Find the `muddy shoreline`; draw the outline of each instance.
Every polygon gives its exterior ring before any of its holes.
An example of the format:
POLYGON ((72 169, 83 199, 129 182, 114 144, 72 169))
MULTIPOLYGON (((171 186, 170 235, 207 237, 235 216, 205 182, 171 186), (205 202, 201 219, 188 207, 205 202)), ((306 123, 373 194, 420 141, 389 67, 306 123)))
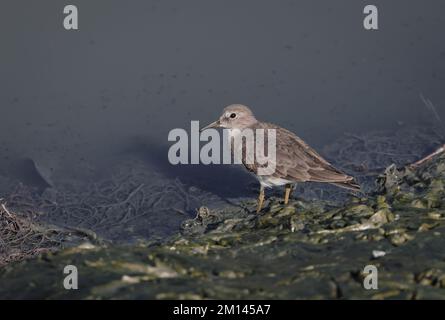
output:
POLYGON ((402 165, 420 159, 419 153, 425 154, 426 140, 438 144, 427 132, 417 129, 417 135, 405 143, 389 143, 381 136, 346 136, 341 149, 332 146, 323 152, 354 170, 367 193, 352 195, 323 185, 299 186, 289 205, 284 207, 280 192, 269 192, 262 214, 255 214, 255 183, 247 184, 246 196, 235 198, 224 197, 183 183, 179 177, 168 181, 152 172, 143 161, 133 158, 121 163, 109 180, 93 183, 89 187, 59 184, 59 188, 48 188, 39 193, 27 186, 19 185, 3 199, 0 211, 2 226, 2 243, 0 275, 0 298, 105 299, 110 298, 189 299, 356 299, 416 299, 445 298, 445 254, 444 248, 445 216, 445 156, 441 154, 415 168, 402 165), (65 290, 62 285, 64 267, 70 264, 78 266, 80 290, 65 290), (374 264, 379 270, 379 290, 363 289, 363 267, 374 264), (373 149, 367 153, 357 153, 346 162, 344 157, 352 150, 366 150, 373 149), (395 163, 382 169, 377 165, 395 163), (405 155, 395 158, 396 153, 405 155))
POLYGON ((0 270, 0 298, 97 299, 117 298, 128 299, 326 299, 418 299, 445 298, 445 200, 445 156, 441 155, 415 169, 404 167, 390 166, 378 177, 374 190, 366 195, 351 196, 342 204, 326 200, 311 201, 295 197, 287 207, 283 205, 281 199, 271 195, 261 215, 254 214, 255 203, 254 199, 240 199, 231 203, 210 208, 203 206, 192 215, 185 214, 179 227, 181 232, 158 238, 142 239, 125 244, 113 242, 83 230, 62 230, 74 240, 64 249, 57 248, 40 254, 35 258, 8 264, 0 270), (79 290, 65 290, 62 285, 64 265, 76 265, 79 270, 79 290), (379 273, 378 290, 364 290, 363 285, 363 268, 367 265, 377 266, 379 273))

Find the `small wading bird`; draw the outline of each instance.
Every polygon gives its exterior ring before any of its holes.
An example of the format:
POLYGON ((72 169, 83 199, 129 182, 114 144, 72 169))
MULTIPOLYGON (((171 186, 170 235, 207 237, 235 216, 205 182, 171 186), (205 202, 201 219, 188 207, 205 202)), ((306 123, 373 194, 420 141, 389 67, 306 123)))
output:
MULTIPOLYGON (((355 181, 353 177, 349 176, 333 167, 329 162, 324 159, 313 149, 293 133, 279 126, 269 123, 258 121, 248 107, 240 104, 235 104, 226 107, 218 120, 201 129, 201 131, 211 128, 218 128, 235 129, 239 132, 245 129, 251 129, 254 133, 256 129, 268 130, 269 129, 275 129, 276 137, 276 158, 275 171, 269 175, 258 175, 259 164, 254 160, 252 164, 246 163, 243 153, 242 162, 246 169, 255 175, 261 184, 258 200, 257 213, 261 210, 264 200, 264 188, 268 188, 285 185, 284 204, 288 203, 291 191, 295 183, 300 182, 318 182, 329 183, 344 188, 355 191, 360 191, 360 187, 355 181)), ((231 147, 232 154, 234 149, 233 138, 233 134, 228 136, 232 136, 231 147)), ((245 145, 242 145, 243 151, 245 151, 245 145)))

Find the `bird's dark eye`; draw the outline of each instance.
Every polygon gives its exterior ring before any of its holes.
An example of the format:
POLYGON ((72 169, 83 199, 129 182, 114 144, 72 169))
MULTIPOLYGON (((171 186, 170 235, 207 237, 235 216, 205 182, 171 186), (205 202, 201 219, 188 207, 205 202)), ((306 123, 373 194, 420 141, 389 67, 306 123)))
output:
POLYGON ((236 116, 235 112, 234 114, 233 112, 231 115, 230 113, 230 118, 235 118, 236 116))

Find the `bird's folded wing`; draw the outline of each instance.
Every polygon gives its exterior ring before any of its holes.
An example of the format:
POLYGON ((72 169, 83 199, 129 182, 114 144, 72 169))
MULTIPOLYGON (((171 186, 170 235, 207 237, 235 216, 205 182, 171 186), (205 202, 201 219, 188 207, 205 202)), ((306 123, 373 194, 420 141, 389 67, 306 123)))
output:
POLYGON ((276 131, 276 172, 273 176, 279 176, 283 178, 296 181, 333 182, 342 182, 351 180, 351 177, 334 168, 329 162, 324 159, 313 149, 309 146, 301 139, 291 132, 279 127, 276 131))

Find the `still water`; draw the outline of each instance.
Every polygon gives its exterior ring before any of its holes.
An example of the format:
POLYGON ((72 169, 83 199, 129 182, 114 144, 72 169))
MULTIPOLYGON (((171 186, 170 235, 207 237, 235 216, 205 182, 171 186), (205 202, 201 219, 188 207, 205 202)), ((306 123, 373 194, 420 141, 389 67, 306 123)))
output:
MULTIPOLYGON (((80 29, 68 31, 63 28, 63 5, 56 1, 35 2, 6 0, 0 14, 0 118, 0 160, 1 192, 8 193, 11 180, 45 189, 47 183, 56 188, 63 183, 81 184, 116 175, 129 156, 143 163, 137 176, 146 175, 145 184, 157 181, 174 181, 215 195, 229 197, 252 196, 256 187, 251 177, 241 171, 213 166, 172 167, 167 161, 168 133, 173 128, 189 128, 191 119, 205 124, 216 119, 224 106, 234 103, 249 105, 260 120, 274 122, 293 131, 318 150, 323 150, 348 134, 365 135, 370 132, 440 125, 438 118, 445 117, 445 56, 443 3, 439 1, 373 1, 379 10, 379 31, 363 29, 363 4, 352 0, 330 3, 323 1, 155 1, 77 1, 80 29), (435 106, 437 116, 422 103, 421 94, 435 106)), ((320 152, 342 167, 342 159, 320 152)), ((432 149, 437 141, 430 140, 423 148, 432 149)), ((194 204, 187 200, 184 211, 193 209, 194 204)))

